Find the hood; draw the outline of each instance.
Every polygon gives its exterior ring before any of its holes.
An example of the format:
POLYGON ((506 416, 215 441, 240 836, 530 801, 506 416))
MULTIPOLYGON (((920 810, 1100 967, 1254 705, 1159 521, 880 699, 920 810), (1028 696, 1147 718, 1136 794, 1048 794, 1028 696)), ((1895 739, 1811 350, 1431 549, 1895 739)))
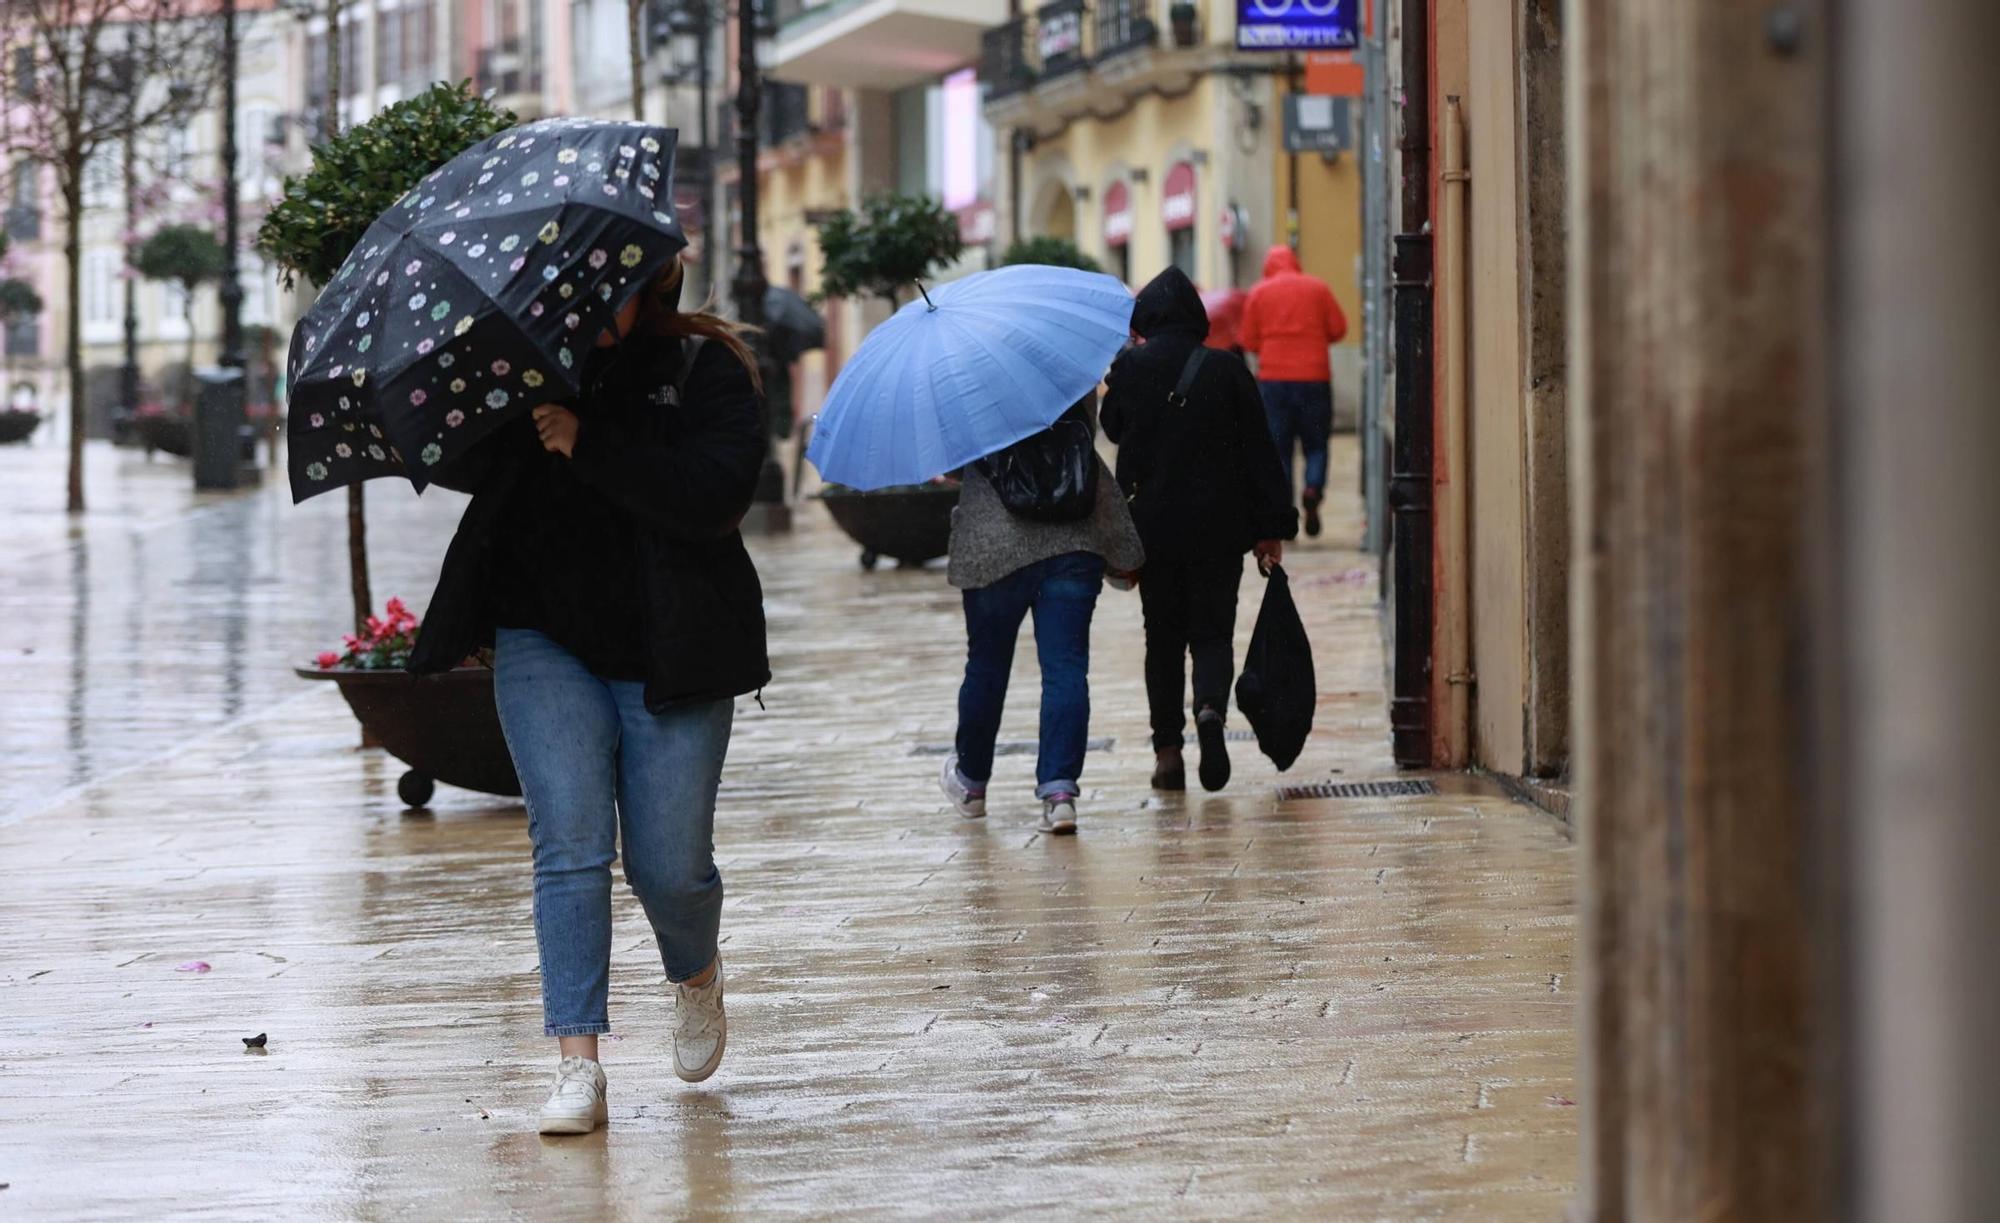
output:
POLYGON ((1179 268, 1170 266, 1145 286, 1138 295, 1132 319, 1132 330, 1142 337, 1150 339, 1163 334, 1186 333, 1198 338, 1206 338, 1209 328, 1209 317, 1200 295, 1191 280, 1179 268))
POLYGON ((1300 273, 1302 269, 1296 254, 1288 245, 1272 245, 1267 254, 1263 268, 1263 275, 1268 278, 1287 273, 1300 273))

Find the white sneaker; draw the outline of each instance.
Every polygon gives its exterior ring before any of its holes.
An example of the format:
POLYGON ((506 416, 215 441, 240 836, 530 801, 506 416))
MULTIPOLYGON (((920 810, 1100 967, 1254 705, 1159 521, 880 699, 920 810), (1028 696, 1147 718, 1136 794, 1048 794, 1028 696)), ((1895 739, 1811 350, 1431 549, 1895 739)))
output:
POLYGON ((543 1134, 587 1134, 609 1119, 606 1097, 606 1078, 599 1062, 579 1056, 562 1059, 551 1092, 540 1113, 539 1132, 543 1134))
POLYGON ((1075 796, 1064 794, 1054 794, 1044 800, 1041 821, 1037 827, 1040 831, 1057 835, 1075 834, 1077 826, 1077 817, 1075 805, 1075 796))
POLYGON ((726 1041, 723 970, 718 956, 711 980, 703 986, 675 985, 675 1012, 674 1069, 679 1078, 689 1083, 702 1082, 714 1073, 723 1057, 726 1041))
POLYGON ((944 794, 961 816, 968 819, 982 818, 986 815, 985 788, 969 781, 958 771, 958 757, 953 753, 945 761, 939 783, 944 794))

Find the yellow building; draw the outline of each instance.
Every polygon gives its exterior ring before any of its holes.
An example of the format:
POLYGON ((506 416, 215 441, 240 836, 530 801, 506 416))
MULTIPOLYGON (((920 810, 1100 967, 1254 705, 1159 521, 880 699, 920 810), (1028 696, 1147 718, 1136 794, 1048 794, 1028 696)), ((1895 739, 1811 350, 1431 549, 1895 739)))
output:
POLYGON ((1356 324, 1336 355, 1336 380, 1350 386, 1358 370, 1360 172, 1353 152, 1288 154, 1285 150, 1285 97, 1297 88, 1299 61, 1287 56, 1235 50, 1235 5, 1215 0, 1185 6, 1154 0, 1098 0, 1097 4, 1045 3, 987 33, 981 67, 989 90, 986 114, 1001 143, 998 229, 1002 241, 1048 235, 1066 238, 1136 287, 1171 263, 1181 266, 1203 290, 1249 289, 1260 277, 1264 253, 1273 243, 1295 243, 1306 270, 1327 281, 1356 324))

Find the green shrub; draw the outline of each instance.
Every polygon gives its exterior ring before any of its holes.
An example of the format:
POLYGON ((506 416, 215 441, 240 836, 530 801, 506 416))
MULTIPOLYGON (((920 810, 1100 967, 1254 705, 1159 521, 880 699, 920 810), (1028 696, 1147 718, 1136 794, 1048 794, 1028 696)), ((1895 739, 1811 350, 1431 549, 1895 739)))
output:
POLYGON ((1012 243, 999 258, 999 265, 1036 264, 1074 268, 1090 272, 1099 272, 1103 270, 1100 264, 1082 251, 1071 241, 1059 237, 1042 236, 1012 243))
POLYGON ((824 259, 821 296, 849 297, 871 295, 885 299, 894 307, 917 284, 957 258, 963 249, 957 216, 930 197, 891 194, 868 197, 859 213, 845 208, 828 215, 817 227, 824 259))
POLYGON ((255 245, 276 265, 287 288, 300 276, 317 286, 328 283, 373 222, 422 178, 467 148, 516 124, 516 116, 475 93, 469 81, 454 85, 440 82, 418 96, 392 105, 365 122, 314 148, 312 166, 305 174, 285 179, 282 198, 268 213, 258 233, 255 245))

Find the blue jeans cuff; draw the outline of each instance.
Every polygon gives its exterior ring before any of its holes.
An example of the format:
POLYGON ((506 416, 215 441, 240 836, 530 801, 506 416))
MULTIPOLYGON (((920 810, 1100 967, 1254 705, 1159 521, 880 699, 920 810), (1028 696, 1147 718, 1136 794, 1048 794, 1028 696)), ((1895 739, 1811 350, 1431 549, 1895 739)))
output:
POLYGON ((1081 793, 1078 784, 1073 780, 1056 780, 1038 785, 1036 795, 1038 799, 1046 800, 1057 794, 1066 794, 1072 796, 1077 796, 1081 793))
POLYGON ((598 1023, 559 1025, 555 1024, 545 1024, 545 1036, 558 1037, 568 1037, 609 1034, 611 1028, 607 1021, 598 1023))

